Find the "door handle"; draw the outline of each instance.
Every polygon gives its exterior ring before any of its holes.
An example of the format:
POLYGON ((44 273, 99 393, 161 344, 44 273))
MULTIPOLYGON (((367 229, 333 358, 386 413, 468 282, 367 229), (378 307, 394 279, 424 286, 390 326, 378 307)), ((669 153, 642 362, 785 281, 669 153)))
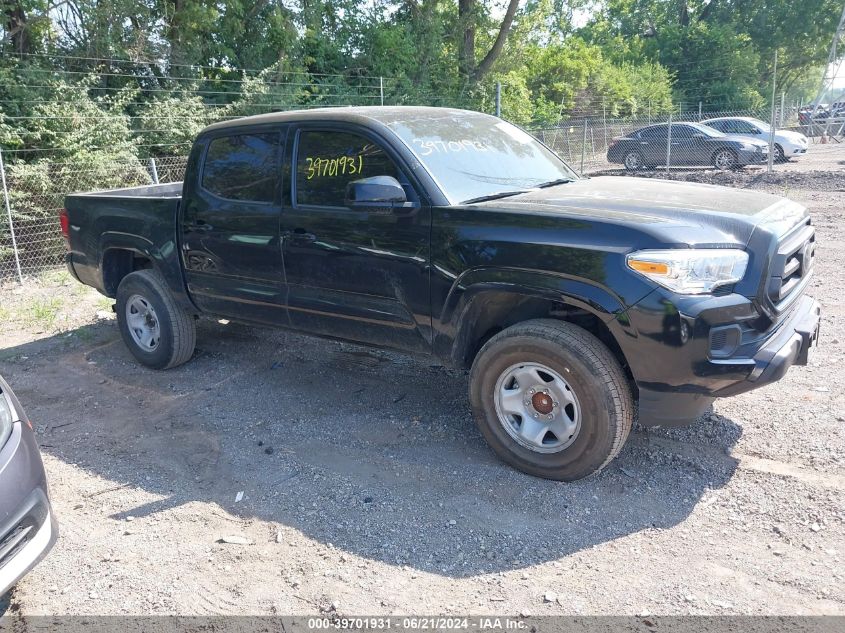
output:
POLYGON ((307 232, 304 228, 297 228, 292 231, 292 240, 298 242, 303 243, 307 243, 314 242, 318 239, 315 234, 307 232))
POLYGON ((193 229, 199 231, 211 231, 214 227, 202 220, 197 219, 189 226, 193 229))

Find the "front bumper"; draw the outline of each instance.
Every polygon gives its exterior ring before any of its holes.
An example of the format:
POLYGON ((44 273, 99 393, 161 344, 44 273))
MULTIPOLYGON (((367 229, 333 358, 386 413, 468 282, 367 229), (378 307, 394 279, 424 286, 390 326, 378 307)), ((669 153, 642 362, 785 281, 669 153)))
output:
POLYGON ((21 423, 17 422, 9 439, 0 451, 0 596, 4 593, 45 557, 54 544, 58 536, 57 524, 49 501, 46 479, 38 448, 33 433, 21 423))
POLYGON ((792 315, 760 349, 751 359, 728 359, 723 362, 733 364, 740 360, 752 368, 746 380, 723 388, 715 392, 715 397, 724 397, 746 392, 780 380, 793 365, 807 365, 811 348, 818 344, 821 308, 818 302, 809 297, 805 296, 800 299, 792 315))
POLYGON ((768 147, 765 150, 760 152, 753 150, 741 150, 737 152, 738 162, 742 165, 762 164, 768 162, 768 147))
MULTIPOLYGON (((821 308, 814 299, 804 296, 797 299, 788 316, 768 332, 758 334, 748 328, 740 337, 740 342, 732 353, 722 354, 714 348, 711 334, 726 324, 748 321, 754 315, 753 308, 747 300, 736 295, 720 298, 714 297, 684 306, 676 306, 655 295, 653 305, 641 304, 637 310, 630 310, 629 315, 640 333, 639 352, 626 353, 639 390, 639 422, 646 425, 675 425, 689 423, 706 411, 716 398, 737 395, 780 380, 793 365, 806 365, 811 348, 817 343, 821 308), (660 321, 656 320, 658 305, 664 308, 660 321)), ((730 325, 737 330, 742 330, 738 325, 730 325)))

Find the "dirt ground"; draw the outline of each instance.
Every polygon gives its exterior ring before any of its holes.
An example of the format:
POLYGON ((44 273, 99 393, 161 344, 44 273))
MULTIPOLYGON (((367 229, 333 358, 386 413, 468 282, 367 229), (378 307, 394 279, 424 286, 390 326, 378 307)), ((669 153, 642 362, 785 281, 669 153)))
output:
POLYGON ((676 176, 786 194, 810 207, 819 235, 818 267, 811 292, 823 305, 822 343, 806 368, 793 368, 781 383, 716 403, 715 410, 685 430, 635 430, 620 457, 598 476, 570 485, 543 481, 513 471, 493 457, 474 426, 467 406, 467 375, 393 354, 233 324, 203 323, 192 363, 163 373, 140 368, 121 343, 107 300, 58 273, 24 287, 6 286, 0 292, 0 371, 13 386, 37 427, 62 534, 53 552, 6 599, 6 608, 21 620, 36 614, 465 614, 845 614, 845 175, 840 150, 824 161, 789 164, 767 179, 757 169, 735 174, 683 173, 676 176))

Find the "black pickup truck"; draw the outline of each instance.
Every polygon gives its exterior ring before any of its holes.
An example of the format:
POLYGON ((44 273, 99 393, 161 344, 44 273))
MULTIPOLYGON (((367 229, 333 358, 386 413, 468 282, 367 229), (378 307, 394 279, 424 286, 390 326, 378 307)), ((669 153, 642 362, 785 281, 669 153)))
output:
POLYGON ((182 183, 69 195, 60 219, 68 243, 67 266, 79 280, 116 299, 117 321, 125 343, 141 364, 162 370, 189 361, 195 348, 195 318, 207 315, 432 356, 447 366, 470 369, 470 402, 480 429, 495 452, 516 468, 547 479, 574 480, 604 468, 623 447, 638 409, 639 423, 665 425, 693 421, 717 398, 738 394, 781 379, 790 366, 805 364, 818 333, 820 306, 805 294, 814 262, 815 232, 805 208, 789 200, 756 192, 641 178, 580 178, 546 146, 514 125, 481 113, 439 108, 375 107, 328 109, 260 115, 212 125, 197 136, 182 183))

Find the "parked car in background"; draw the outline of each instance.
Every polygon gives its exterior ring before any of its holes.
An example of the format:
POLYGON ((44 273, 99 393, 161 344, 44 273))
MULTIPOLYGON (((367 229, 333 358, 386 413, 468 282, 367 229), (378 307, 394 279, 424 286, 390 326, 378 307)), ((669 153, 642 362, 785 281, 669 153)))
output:
MULTIPOLYGON (((753 139, 769 142, 771 128, 769 124, 759 119, 748 117, 721 117, 702 121, 701 123, 723 133, 753 139)), ((803 133, 786 130, 776 130, 774 140, 774 159, 778 162, 785 162, 791 158, 806 154, 808 147, 808 139, 803 133)))
POLYGON ((45 557, 55 543, 58 533, 56 520, 49 501, 46 478, 42 462, 31 424, 8 384, 0 376, 0 596, 4 595, 19 579, 45 557))
POLYGON ((625 136, 614 139, 608 148, 607 160, 612 163, 622 164, 630 171, 666 165, 668 161, 671 166, 712 166, 721 170, 733 169, 749 165, 765 163, 768 159, 768 145, 762 141, 724 134, 710 127, 696 123, 687 122, 671 124, 671 138, 669 124, 658 124, 637 130, 625 136))

